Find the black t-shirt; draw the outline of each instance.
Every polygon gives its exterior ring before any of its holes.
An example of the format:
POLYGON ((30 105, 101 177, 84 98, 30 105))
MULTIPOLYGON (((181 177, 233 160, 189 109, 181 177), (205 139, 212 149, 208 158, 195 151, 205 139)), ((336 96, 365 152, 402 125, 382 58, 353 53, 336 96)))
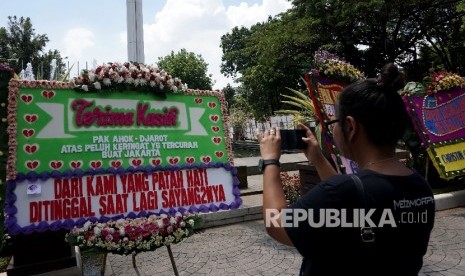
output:
POLYGON ((296 217, 300 216, 297 227, 285 225, 286 232, 299 252, 304 257, 300 275, 417 275, 422 266, 434 220, 435 212, 434 198, 430 187, 423 177, 416 172, 408 176, 398 176, 382 175, 368 169, 357 174, 364 186, 366 198, 366 210, 357 193, 357 189, 353 180, 349 175, 338 175, 320 183, 307 193, 297 202, 285 210, 289 216, 284 218, 288 224, 295 221, 296 217), (366 226, 375 225, 373 229, 375 236, 374 243, 362 242, 360 225, 363 220, 366 226), (302 209, 306 211, 307 219, 303 220, 302 213, 296 215, 295 209, 302 209))

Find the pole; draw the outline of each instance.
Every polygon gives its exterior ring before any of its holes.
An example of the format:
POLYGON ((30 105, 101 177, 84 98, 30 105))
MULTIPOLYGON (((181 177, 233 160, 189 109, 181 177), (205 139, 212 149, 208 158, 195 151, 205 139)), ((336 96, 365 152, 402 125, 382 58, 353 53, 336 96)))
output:
POLYGON ((170 259, 174 272, 175 276, 179 276, 177 268, 173 256, 170 245, 166 245, 169 255, 170 259))
POLYGON ((127 29, 128 57, 128 61, 132 61, 140 63, 144 63, 145 61, 144 49, 143 28, 142 0, 127 0, 127 29))

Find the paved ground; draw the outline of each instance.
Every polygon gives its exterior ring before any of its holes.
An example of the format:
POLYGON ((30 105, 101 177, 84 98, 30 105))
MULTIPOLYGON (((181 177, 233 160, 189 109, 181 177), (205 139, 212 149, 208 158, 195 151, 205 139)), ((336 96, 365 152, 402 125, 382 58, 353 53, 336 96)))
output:
MULTIPOLYGON (((301 262, 301 258, 297 251, 277 243, 265 234, 263 224, 259 221, 245 223, 212 229, 208 229, 203 233, 196 235, 182 243, 172 247, 180 275, 297 275, 301 262), (195 248, 196 253, 186 253, 191 251, 195 248)), ((428 251, 426 255, 421 275, 433 276, 438 275, 465 275, 465 208, 458 208, 446 211, 438 212, 428 251)), ((140 275, 173 275, 167 252, 161 250, 157 252, 140 254, 137 258, 137 263, 140 275)), ((106 275, 139 275, 130 265, 130 257, 111 256, 109 260, 111 269, 106 275)))
POLYGON ((436 276, 437 275, 457 275, 461 276, 465 275, 465 208, 456 208, 451 210, 441 211, 436 213, 436 217, 435 224, 430 241, 427 254, 425 256, 424 266, 420 275, 436 276))
MULTIPOLYGON (((297 275, 301 261, 301 257, 295 250, 276 243, 265 234, 262 221, 252 221, 244 223, 208 229, 204 232, 195 235, 183 242, 172 247, 173 253, 180 275, 297 275)), ((465 208, 458 208, 449 210, 437 212, 435 226, 432 234, 428 251, 424 259, 424 266, 420 275, 434 276, 439 275, 465 275, 465 208)), ((131 257, 114 255, 108 255, 106 275, 159 275, 163 276, 174 275, 166 249, 161 249, 154 252, 139 254, 136 259, 137 265, 137 270, 132 267, 131 257)), ((60 275, 67 276, 80 275, 76 268, 48 273, 42 275, 60 275)))

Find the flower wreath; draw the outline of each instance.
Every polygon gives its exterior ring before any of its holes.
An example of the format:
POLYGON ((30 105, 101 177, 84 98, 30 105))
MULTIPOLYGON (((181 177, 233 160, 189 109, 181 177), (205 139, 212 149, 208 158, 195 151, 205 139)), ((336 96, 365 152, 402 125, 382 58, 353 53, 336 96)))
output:
POLYGON ((79 76, 73 79, 77 90, 90 91, 113 90, 130 90, 149 91, 158 94, 164 94, 172 92, 177 92, 188 88, 183 84, 180 79, 174 78, 162 69, 150 65, 146 65, 139 63, 132 63, 126 62, 122 64, 118 63, 109 63, 99 66, 95 69, 86 70, 82 70, 79 76))

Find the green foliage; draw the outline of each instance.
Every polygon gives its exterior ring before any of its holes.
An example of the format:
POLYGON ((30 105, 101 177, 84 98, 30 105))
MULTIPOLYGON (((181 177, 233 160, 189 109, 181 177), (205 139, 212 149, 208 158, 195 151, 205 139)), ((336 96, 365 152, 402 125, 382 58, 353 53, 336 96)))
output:
POLYGON ((223 52, 221 71, 226 75, 234 77, 242 84, 243 95, 251 105, 255 118, 265 118, 272 115, 274 111, 282 108, 280 93, 287 87, 298 87, 303 88, 304 84, 298 82, 303 72, 308 69, 302 65, 310 60, 313 53, 319 46, 321 36, 315 32, 315 26, 319 23, 315 19, 307 17, 299 17, 290 12, 279 17, 271 18, 266 22, 256 24, 249 29, 236 27, 221 37, 221 45, 223 52))
POLYGON ((9 16, 7 27, 0 27, 0 47, 2 50, 1 57, 8 59, 16 59, 10 65, 15 68, 17 75, 25 65, 30 61, 38 79, 50 79, 50 64, 52 59, 56 59, 60 72, 57 72, 57 80, 62 75, 65 68, 62 58, 58 50, 50 50, 44 53, 44 49, 49 40, 46 34, 36 34, 35 30, 29 17, 25 18, 23 17, 9 16))
POLYGON ((234 88, 228 83, 226 87, 222 88, 224 89, 222 90, 226 101, 228 103, 228 107, 232 107, 234 102, 234 98, 236 93, 236 89, 234 88))
POLYGON ((251 104, 254 114, 258 117, 265 117, 282 108, 280 94, 286 86, 301 89, 305 87, 299 80, 303 73, 311 70, 312 56, 317 49, 329 50, 366 73, 368 77, 374 77, 386 62, 395 62, 405 69, 410 81, 420 81, 431 64, 443 64, 446 70, 465 75, 465 38, 462 19, 465 15, 465 0, 394 0, 390 1, 366 0, 349 2, 341 0, 292 0, 293 8, 274 18, 270 18, 265 22, 258 23, 249 28, 235 27, 221 38, 221 45, 223 52, 221 69, 223 74, 237 78, 247 92, 245 97, 251 104))
POLYGON ((274 112, 276 114, 291 115, 295 116, 294 117, 292 122, 295 127, 300 124, 304 124, 310 121, 315 121, 315 109, 311 100, 306 91, 300 91, 290 88, 286 88, 290 91, 295 95, 293 96, 282 94, 281 96, 287 99, 281 102, 287 104, 298 109, 282 109, 274 112))
POLYGON ((465 56, 456 44, 457 40, 463 42, 463 34, 459 36, 461 20, 465 12, 455 8, 462 0, 394 0, 390 1, 370 0, 362 0, 347 5, 347 1, 337 0, 293 0, 294 8, 301 14, 308 14, 321 19, 321 27, 320 32, 331 34, 332 40, 330 44, 343 57, 356 66, 372 76, 387 62, 396 62, 404 67, 409 68, 409 72, 414 72, 421 68, 424 72, 427 67, 420 67, 424 63, 418 53, 422 47, 427 47, 438 57, 448 70, 456 69, 461 66, 460 60, 465 56), (365 49, 361 51, 356 45, 363 45, 365 49))
POLYGON ((181 49, 178 53, 170 52, 172 53, 164 57, 159 57, 157 65, 171 75, 180 78, 184 83, 188 85, 188 88, 204 90, 211 90, 213 83, 211 78, 212 74, 207 74, 208 70, 208 64, 204 60, 201 55, 197 55, 192 52, 187 52, 186 49, 181 49))
POLYGON ((408 82, 402 90, 400 91, 401 95, 417 96, 421 96, 426 94, 426 90, 423 84, 419 82, 408 82))
POLYGON ((233 105, 233 107, 229 109, 230 115, 229 117, 230 123, 234 130, 234 139, 237 140, 242 140, 244 137, 243 133, 246 128, 246 123, 250 116, 245 110, 239 107, 234 107, 233 105))

